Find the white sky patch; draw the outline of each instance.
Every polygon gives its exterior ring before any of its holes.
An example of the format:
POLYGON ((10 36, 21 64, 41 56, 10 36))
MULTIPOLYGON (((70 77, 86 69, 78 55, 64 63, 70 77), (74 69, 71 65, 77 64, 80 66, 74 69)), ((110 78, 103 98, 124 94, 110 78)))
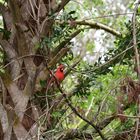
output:
MULTIPOLYGON (((99 57, 104 55, 107 51, 109 48, 113 48, 115 44, 114 45, 115 36, 109 34, 102 30, 94 30, 92 29, 87 32, 84 32, 84 36, 83 37, 79 36, 74 40, 74 44, 73 51, 75 57, 83 51, 84 53, 84 55, 83 60, 93 64, 99 57), (90 48, 90 44, 92 48, 94 49, 90 48)), ((106 5, 106 9, 109 8, 110 8, 111 14, 118 15, 116 14, 126 13, 126 12, 130 13, 128 6, 129 0, 124 1, 124 3, 123 4, 123 0, 115 0, 117 1, 111 0, 103 0, 106 5)), ((94 21, 98 20, 96 17, 101 16, 100 13, 96 12, 97 8, 93 6, 92 6, 90 10, 86 9, 87 8, 83 6, 83 2, 85 1, 78 0, 79 6, 80 4, 81 9, 84 9, 80 12, 81 18, 82 20, 83 18, 92 20, 92 17, 94 21), (95 16, 95 19, 94 18, 95 16)), ((116 16, 112 17, 111 18, 111 20, 107 25, 113 28, 116 25, 112 25, 115 23, 112 20, 112 18, 114 18, 115 21, 118 21, 115 19, 119 17, 117 16, 116 16)), ((127 14, 123 16, 125 16, 127 20, 132 18, 132 14, 127 14)), ((105 11, 104 15, 109 15, 109 9, 108 12, 105 11)), ((109 16, 108 18, 110 18, 109 16)), ((120 23, 119 21, 118 23, 120 23)))
POLYGON ((3 18, 4 17, 0 16, 0 28, 3 28, 3 21, 2 23, 3 19, 3 18))
POLYGON ((101 30, 99 30, 95 32, 94 36, 96 39, 94 41, 96 47, 95 47, 94 51, 96 52, 101 51, 99 52, 104 52, 105 49, 104 46, 102 46, 103 41, 102 40, 103 34, 102 36, 103 31, 101 30))
POLYGON ((112 48, 114 46, 113 42, 114 42, 113 38, 109 38, 110 40, 112 39, 112 43, 110 44, 105 43, 105 37, 107 36, 107 32, 106 34, 103 30, 90 30, 88 33, 86 32, 84 37, 82 38, 76 38, 72 40, 74 44, 74 47, 72 49, 75 57, 80 54, 82 53, 83 59, 83 60, 88 62, 92 64, 93 64, 97 61, 100 56, 104 56, 103 55, 111 45, 112 48), (88 51, 86 47, 88 42, 89 42, 95 46, 91 51, 88 51))

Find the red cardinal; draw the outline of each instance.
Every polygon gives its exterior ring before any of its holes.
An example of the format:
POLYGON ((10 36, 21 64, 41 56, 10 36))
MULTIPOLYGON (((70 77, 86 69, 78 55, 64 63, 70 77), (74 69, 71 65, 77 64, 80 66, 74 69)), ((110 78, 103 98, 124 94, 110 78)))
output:
MULTIPOLYGON (((60 64, 57 69, 54 75, 60 84, 62 81, 63 81, 65 77, 64 72, 64 68, 65 68, 63 64, 60 64)), ((52 86, 51 85, 55 83, 55 80, 53 76, 49 81, 47 85, 46 91, 47 93, 48 89, 52 86)))
POLYGON ((60 64, 56 71, 54 76, 56 77, 59 82, 62 82, 64 79, 64 65, 60 64))

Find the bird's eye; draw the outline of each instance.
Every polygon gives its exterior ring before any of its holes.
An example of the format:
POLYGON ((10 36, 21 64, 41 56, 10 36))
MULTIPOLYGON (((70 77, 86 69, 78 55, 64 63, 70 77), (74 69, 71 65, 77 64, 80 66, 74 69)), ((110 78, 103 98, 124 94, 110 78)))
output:
POLYGON ((60 68, 60 71, 63 72, 63 68, 60 68))

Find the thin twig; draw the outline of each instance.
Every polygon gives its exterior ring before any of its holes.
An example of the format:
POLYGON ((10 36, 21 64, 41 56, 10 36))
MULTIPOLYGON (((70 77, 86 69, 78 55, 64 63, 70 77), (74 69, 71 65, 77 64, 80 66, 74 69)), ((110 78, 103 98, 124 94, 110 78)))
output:
POLYGON ((16 57, 12 58, 10 62, 5 65, 1 67, 0 68, 4 69, 4 68, 8 67, 8 66, 16 61, 16 60, 20 60, 25 58, 37 56, 38 57, 45 57, 43 55, 31 54, 27 55, 25 55, 20 57, 16 57))
POLYGON ((136 126, 135 131, 135 135, 134 140, 139 140, 139 129, 140 117, 139 118, 140 114, 140 94, 138 97, 138 111, 137 115, 138 117, 136 121, 136 125, 135 128, 136 126))
POLYGON ((33 14, 33 16, 36 20, 37 18, 35 12, 34 6, 33 5, 31 1, 32 0, 28 0, 33 14))
POLYGON ((118 114, 115 116, 119 117, 120 116, 128 118, 136 119, 140 119, 140 116, 133 116, 121 114, 118 114))
MULTIPOLYGON (((140 0, 138 0, 135 4, 134 12, 133 15, 132 19, 133 29, 133 41, 135 56, 135 63, 137 67, 137 75, 140 83, 140 66, 139 57, 139 53, 137 48, 137 44, 136 29, 136 15, 138 7, 140 3, 140 0)), ((139 133, 138 135, 139 125, 140 119, 138 118, 136 122, 135 139, 134 137, 134 140, 140 139, 138 137, 139 133)), ((140 113, 140 95, 139 95, 137 103, 138 103, 138 114, 137 114, 139 117, 140 113)))
POLYGON ((138 69, 138 73, 137 71, 139 82, 140 80, 140 68, 139 55, 137 47, 137 43, 136 32, 136 14, 140 1, 140 0, 136 3, 134 10, 134 13, 132 18, 133 30, 133 45, 135 53, 135 57, 136 65, 138 69))

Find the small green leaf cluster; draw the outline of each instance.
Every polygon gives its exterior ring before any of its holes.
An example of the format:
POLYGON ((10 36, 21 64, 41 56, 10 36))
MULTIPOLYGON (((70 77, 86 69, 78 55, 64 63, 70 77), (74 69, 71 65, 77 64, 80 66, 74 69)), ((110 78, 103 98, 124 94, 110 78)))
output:
POLYGON ((76 11, 71 11, 67 13, 67 12, 64 11, 62 14, 62 15, 56 17, 55 16, 53 20, 55 20, 55 23, 53 25, 51 35, 49 37, 45 36, 42 40, 40 44, 41 49, 42 48, 47 45, 47 47, 52 49, 58 46, 60 43, 61 42, 65 40, 70 37, 70 34, 75 30, 72 26, 70 22, 74 21, 77 17, 74 16, 75 12, 76 11))

